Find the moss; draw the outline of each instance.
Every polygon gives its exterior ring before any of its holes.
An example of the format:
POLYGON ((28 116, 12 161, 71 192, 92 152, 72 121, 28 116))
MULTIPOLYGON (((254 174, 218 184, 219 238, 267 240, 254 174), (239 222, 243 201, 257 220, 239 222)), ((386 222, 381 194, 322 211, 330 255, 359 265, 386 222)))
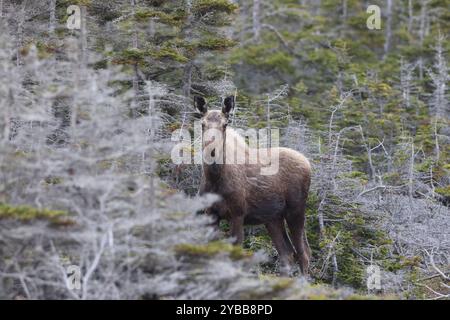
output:
POLYGON ((448 186, 436 188, 435 191, 437 193, 445 197, 450 197, 450 185, 446 185, 448 186))
POLYGON ((312 294, 308 296, 309 300, 327 300, 328 298, 326 294, 324 293, 320 294, 312 294))
POLYGON ((346 296, 346 300, 372 300, 379 299, 379 297, 367 295, 356 294, 352 294, 347 297, 346 296))
POLYGON ((368 180, 367 174, 363 172, 357 171, 353 171, 351 172, 342 174, 341 176, 344 177, 354 179, 360 179, 362 183, 363 182, 367 182, 368 180))
POLYGON ((252 256, 252 253, 243 249, 243 248, 239 246, 235 246, 231 244, 220 241, 214 241, 207 244, 180 244, 175 246, 175 252, 179 255, 184 255, 194 257, 203 257, 207 258, 221 254, 225 254, 229 255, 232 260, 238 260, 248 258, 252 256))
POLYGON ((92 0, 75 0, 71 2, 71 4, 83 6, 90 6, 92 4, 92 0))
POLYGON ((291 278, 277 278, 275 282, 272 285, 272 289, 276 292, 282 291, 290 288, 293 286, 294 280, 291 278))
POLYGON ((47 220, 53 223, 58 223, 62 217, 66 216, 67 213, 64 211, 44 209, 38 209, 28 206, 13 206, 6 204, 0 203, 0 220, 5 219, 13 219, 21 221, 29 221, 39 219, 47 220))

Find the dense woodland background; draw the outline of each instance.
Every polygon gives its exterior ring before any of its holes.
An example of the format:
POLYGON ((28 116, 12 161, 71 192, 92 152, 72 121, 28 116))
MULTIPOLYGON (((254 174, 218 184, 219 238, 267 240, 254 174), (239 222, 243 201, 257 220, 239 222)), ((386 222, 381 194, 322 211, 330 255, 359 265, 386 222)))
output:
POLYGON ((0 0, 0 299, 117 299, 288 298, 295 299, 356 298, 449 299, 450 293, 450 215, 448 62, 450 15, 448 0, 343 0, 337 1, 323 0, 111 0, 0 0), (308 201, 307 224, 313 259, 309 277, 280 277, 275 251, 263 227, 247 227, 244 248, 232 246, 227 238, 227 224, 223 223, 219 232, 208 227, 209 218, 196 213, 216 199, 213 195, 203 198, 196 197, 201 174, 199 165, 174 165, 170 159, 173 131, 182 128, 191 130, 198 115, 191 104, 193 95, 204 95, 212 106, 219 106, 226 95, 235 95, 238 101, 231 122, 237 128, 281 128, 282 145, 301 151, 310 158, 314 169, 312 189, 308 201), (373 3, 381 7, 382 30, 368 30, 366 8, 373 3), (68 5, 81 6, 81 30, 71 30, 66 27, 68 5), (366 285, 368 266, 378 266, 381 271, 381 290, 369 290, 366 285), (81 289, 71 291, 67 278, 68 265, 81 267, 81 289))

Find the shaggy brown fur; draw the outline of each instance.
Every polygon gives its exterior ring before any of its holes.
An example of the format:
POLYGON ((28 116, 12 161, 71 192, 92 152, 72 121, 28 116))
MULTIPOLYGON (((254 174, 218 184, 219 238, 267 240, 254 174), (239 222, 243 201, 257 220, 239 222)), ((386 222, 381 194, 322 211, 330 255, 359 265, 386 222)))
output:
MULTIPOLYGON (((202 124, 204 132, 208 129, 215 129, 220 130, 224 133, 225 164, 203 164, 203 175, 200 193, 216 193, 223 198, 206 211, 215 216, 218 222, 222 219, 229 220, 231 227, 231 235, 236 238, 236 243, 241 244, 244 236, 243 229, 243 224, 261 224, 265 225, 278 252, 281 264, 285 267, 289 265, 291 256, 295 257, 301 269, 302 273, 306 273, 309 265, 310 251, 305 232, 305 208, 310 184, 311 168, 308 160, 301 154, 291 149, 285 148, 273 148, 265 151, 269 151, 269 156, 278 152, 279 158, 279 168, 278 173, 271 175, 261 175, 260 170, 263 166, 267 167, 267 157, 258 157, 257 164, 230 164, 229 160, 238 152, 242 152, 246 155, 253 151, 248 146, 243 138, 231 128, 227 128, 228 115, 234 106, 234 97, 228 97, 225 101, 222 111, 217 110, 207 111, 204 99, 196 96, 195 101, 196 108, 203 113, 202 124), (286 232, 285 220, 290 232, 290 238, 286 232)), ((209 141, 203 141, 203 147, 208 145, 209 141)))

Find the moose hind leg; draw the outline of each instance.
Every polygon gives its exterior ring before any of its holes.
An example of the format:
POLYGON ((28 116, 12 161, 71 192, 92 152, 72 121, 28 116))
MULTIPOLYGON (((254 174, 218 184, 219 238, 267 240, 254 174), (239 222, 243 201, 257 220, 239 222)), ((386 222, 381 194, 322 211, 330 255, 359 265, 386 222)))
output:
POLYGON ((285 243, 285 245, 289 252, 288 255, 290 263, 295 261, 293 259, 296 255, 295 249, 288 235, 286 228, 284 224, 284 219, 282 222, 282 230, 283 236, 285 243))
POLYGON ((301 204, 296 208, 289 211, 286 218, 291 235, 291 239, 296 251, 297 255, 297 260, 301 270, 302 274, 307 274, 309 266, 310 254, 310 250, 308 242, 306 237, 305 226, 305 204, 301 204))
POLYGON ((294 254, 294 250, 291 244, 287 235, 283 220, 276 220, 266 223, 265 225, 271 238, 274 245, 278 253, 280 263, 281 267, 281 272, 283 275, 287 275, 290 267, 290 258, 294 254))

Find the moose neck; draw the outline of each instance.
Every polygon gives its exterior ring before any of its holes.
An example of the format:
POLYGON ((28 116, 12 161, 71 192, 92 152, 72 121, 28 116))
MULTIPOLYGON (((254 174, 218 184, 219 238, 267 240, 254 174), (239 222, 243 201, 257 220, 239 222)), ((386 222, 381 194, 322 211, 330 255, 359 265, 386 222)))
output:
POLYGON ((215 163, 211 164, 204 164, 203 167, 204 172, 205 176, 208 179, 214 181, 220 181, 224 174, 225 168, 225 164, 220 164, 215 163))
POLYGON ((237 176, 236 175, 235 169, 242 166, 236 166, 232 164, 237 161, 237 157, 248 156, 249 149, 247 144, 243 137, 239 135, 236 131, 229 127, 228 127, 225 132, 223 136, 223 143, 221 152, 223 153, 223 163, 214 163, 210 164, 203 162, 203 168, 204 174, 206 178, 216 181, 220 181, 222 177, 232 174, 233 176, 237 176), (229 152, 229 158, 227 155, 229 152))
POLYGON ((223 176, 224 176, 226 167, 225 162, 226 164, 226 141, 225 134, 223 138, 223 143, 221 152, 222 156, 222 163, 216 163, 216 162, 209 164, 205 163, 203 164, 203 168, 205 176, 212 181, 220 181, 223 176))

